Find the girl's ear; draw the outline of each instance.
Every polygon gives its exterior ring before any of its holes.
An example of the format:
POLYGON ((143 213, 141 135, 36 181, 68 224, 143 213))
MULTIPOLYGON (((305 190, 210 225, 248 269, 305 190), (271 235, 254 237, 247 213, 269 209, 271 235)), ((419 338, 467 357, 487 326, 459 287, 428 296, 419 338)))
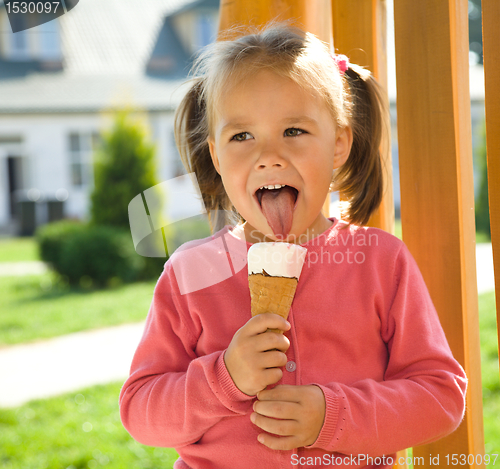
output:
POLYGON ((349 156, 351 149, 353 141, 353 136, 351 127, 346 127, 338 129, 336 137, 334 157, 334 169, 340 168, 347 160, 349 156))
POLYGON ((218 174, 219 173, 220 174, 219 166, 219 162, 215 148, 215 141, 210 136, 207 140, 207 142, 209 146, 209 150, 213 164, 218 174))

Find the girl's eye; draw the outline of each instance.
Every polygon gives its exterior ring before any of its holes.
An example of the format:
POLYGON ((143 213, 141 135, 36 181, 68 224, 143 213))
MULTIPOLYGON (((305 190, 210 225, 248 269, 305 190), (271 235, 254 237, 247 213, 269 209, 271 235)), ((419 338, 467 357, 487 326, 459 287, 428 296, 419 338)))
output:
POLYGON ((301 134, 306 133, 302 130, 297 128, 290 128, 285 130, 285 136, 290 137, 295 137, 301 134))
POLYGON ((239 141, 243 141, 247 140, 251 138, 250 134, 247 132, 244 132, 237 134, 232 137, 231 140, 239 141))

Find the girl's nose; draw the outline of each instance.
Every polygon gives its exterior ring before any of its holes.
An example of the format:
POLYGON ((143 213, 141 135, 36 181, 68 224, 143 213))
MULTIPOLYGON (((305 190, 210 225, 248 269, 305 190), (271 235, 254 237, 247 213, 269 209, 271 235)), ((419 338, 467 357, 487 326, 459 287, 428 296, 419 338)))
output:
POLYGON ((262 150, 256 163, 256 169, 260 170, 265 169, 272 169, 270 168, 278 169, 282 169, 286 167, 288 163, 286 159, 280 152, 277 148, 267 148, 262 150))

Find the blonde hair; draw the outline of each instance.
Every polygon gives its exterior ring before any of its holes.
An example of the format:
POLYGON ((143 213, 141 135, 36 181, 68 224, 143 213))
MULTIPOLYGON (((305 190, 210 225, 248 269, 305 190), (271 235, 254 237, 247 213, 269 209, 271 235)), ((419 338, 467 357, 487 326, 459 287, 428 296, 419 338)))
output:
MULTIPOLYGON (((220 176, 213 165, 209 151, 207 140, 213 133, 218 111, 218 106, 224 93, 261 70, 267 70, 292 80, 300 86, 320 96, 326 104, 338 127, 352 126, 353 132, 353 146, 347 162, 332 176, 332 190, 339 190, 348 201, 342 218, 350 223, 365 224, 380 203, 382 194, 382 174, 380 149, 386 112, 378 85, 369 72, 358 66, 352 64, 343 77, 331 55, 328 46, 313 35, 284 23, 270 23, 260 30, 247 30, 236 39, 218 41, 206 47, 196 59, 192 71, 192 85, 176 111, 175 120, 175 137, 182 161, 187 170, 195 173, 207 212, 212 215, 212 229, 217 230, 227 223, 232 223, 240 217, 227 195, 220 176)), ((234 29, 227 34, 236 35, 234 29)))

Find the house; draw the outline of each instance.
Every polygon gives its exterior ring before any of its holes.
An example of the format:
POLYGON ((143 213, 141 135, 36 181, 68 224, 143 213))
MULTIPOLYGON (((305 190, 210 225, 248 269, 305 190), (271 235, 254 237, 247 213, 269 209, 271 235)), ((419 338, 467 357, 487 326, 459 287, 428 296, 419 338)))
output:
MULTIPOLYGON (((214 39, 217 31, 219 0, 87 0, 79 2, 73 9, 57 19, 12 35, 3 0, 0 0, 0 102, 0 232, 19 233, 18 200, 63 201, 63 213, 65 217, 86 218, 89 210, 89 194, 92 188, 92 152, 99 140, 99 132, 111 124, 108 111, 129 104, 144 110, 157 148, 158 181, 164 181, 180 175, 183 171, 175 145, 173 133, 173 115, 182 93, 181 85, 187 73, 192 55, 214 39)), ((388 16, 389 97, 391 101, 394 195, 397 214, 400 207, 396 120, 396 90, 392 17, 388 16)), ((479 142, 480 126, 484 119, 484 79, 481 66, 471 67, 471 94, 474 144, 479 142)), ((51 218, 48 204, 39 203, 35 212, 37 225, 51 218)), ((390 12, 392 2, 388 0, 390 12)))
MULTIPOLYGON (((99 132, 112 124, 109 111, 127 105, 138 107, 145 115, 157 147, 158 177, 160 181, 172 178, 182 172, 173 134, 173 114, 182 94, 180 86, 187 73, 192 55, 203 46, 214 40, 218 25, 218 0, 136 0, 85 0, 56 20, 12 34, 4 2, 0 0, 0 100, 0 225, 4 232, 15 233, 19 231, 16 200, 64 201, 64 217, 86 218, 89 208, 89 194, 92 188, 92 152, 99 140, 99 132)), ((38 203, 35 212, 38 224, 47 220, 47 204, 38 203)))

